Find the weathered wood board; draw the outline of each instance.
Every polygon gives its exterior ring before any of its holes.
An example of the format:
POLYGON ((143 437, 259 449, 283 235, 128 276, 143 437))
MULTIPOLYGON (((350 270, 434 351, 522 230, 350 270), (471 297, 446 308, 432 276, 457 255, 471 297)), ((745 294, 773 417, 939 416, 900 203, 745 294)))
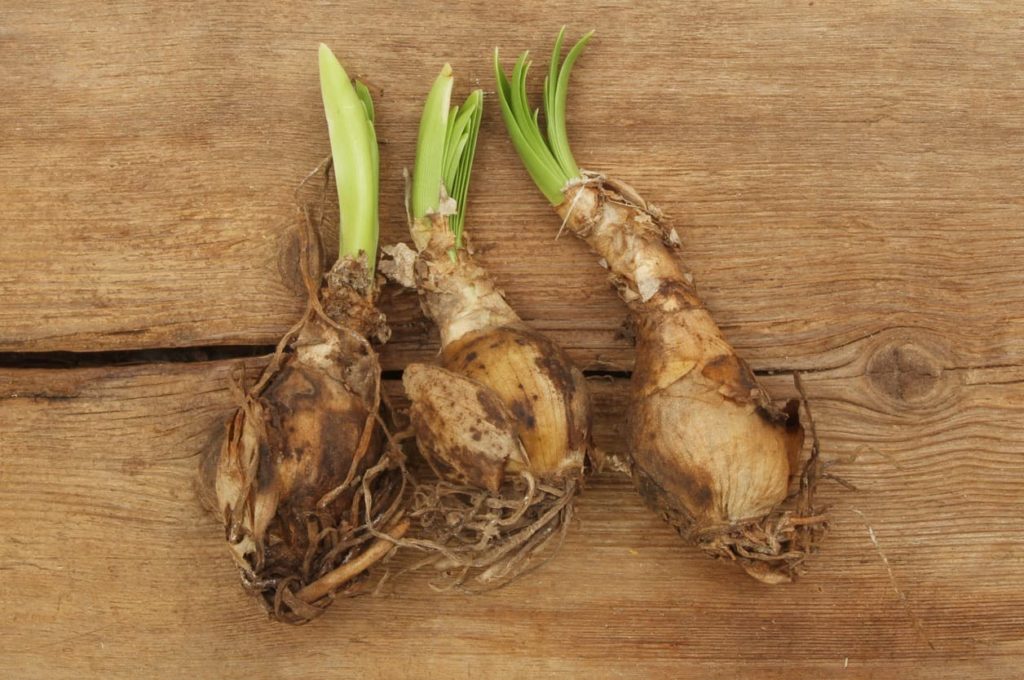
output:
MULTIPOLYGON (((470 597, 430 593, 425 575, 395 581, 395 594, 339 602, 319 621, 300 629, 269 623, 238 583, 218 523, 200 509, 193 485, 198 456, 233 407, 226 383, 230 362, 59 371, 9 370, 0 373, 0 474, 1 598, 7 618, 0 654, 12 677, 114 676, 241 677, 352 675, 371 677, 517 677, 563 673, 599 677, 889 677, 1013 677, 1022 649, 1024 460, 1018 451, 1024 405, 1019 388, 1024 372, 999 370, 943 373, 941 390, 910 411, 898 412, 858 370, 810 374, 804 380, 834 472, 859 488, 854 492, 826 483, 820 491, 834 511, 834 529, 804 579, 791 587, 763 587, 736 569, 698 556, 638 500, 627 480, 609 472, 596 478, 580 502, 579 521, 559 556, 528 578, 489 594, 470 597)), ((599 417, 598 444, 613 451, 621 441, 622 381, 594 381, 599 417)), ((794 394, 789 376, 775 376, 767 384, 783 398, 794 394)))
MULTIPOLYGON (((1015 678, 1024 666, 1024 27, 1024 11, 1011 0, 955 3, 833 2, 467 3, 431 7, 391 1, 315 4, 107 3, 90 1, 0 4, 0 353, 0 391, 0 675, 7 677, 491 677, 554 676, 726 678, 1015 678), (671 217, 710 309, 779 398, 793 396, 792 370, 803 374, 830 470, 859 490, 825 483, 821 495, 833 506, 833 530, 804 580, 772 589, 692 553, 612 472, 596 477, 580 503, 579 522, 559 557, 521 583, 471 599, 433 594, 424 575, 411 577, 391 596, 338 602, 322 620, 298 630, 268 624, 237 583, 216 522, 201 513, 192 486, 197 454, 215 440, 232 404, 225 384, 231 361, 25 370, 33 353, 272 345, 302 309, 291 262, 296 185, 328 152, 316 78, 315 47, 322 40, 375 89, 381 140, 383 241, 405 240, 402 168, 411 164, 421 98, 441 63, 453 63, 459 92, 492 87, 491 49, 500 45, 505 64, 527 47, 544 63, 559 25, 599 31, 573 76, 569 132, 580 165, 627 179, 671 217)), ((491 96, 486 109, 470 199, 468 229, 483 261, 527 320, 559 340, 585 368, 630 369, 633 353, 621 328, 623 309, 582 243, 556 237, 558 222, 515 158, 491 96)), ((382 301, 396 332, 381 358, 389 371, 432 356, 438 346, 411 293, 389 290, 382 301)), ((597 381, 600 445, 621 452, 624 380, 597 381)))
MULTIPOLYGON (((464 4, 441 11, 388 1, 300 7, 269 3, 231 8, 200 4, 73 2, 43 10, 31 3, 0 8, 0 131, 0 292, 0 349, 24 351, 274 343, 302 305, 281 276, 281 254, 294 218, 293 188, 328 152, 316 77, 315 46, 323 39, 377 88, 382 158, 382 227, 385 241, 405 239, 401 168, 411 165, 421 98, 440 64, 450 60, 459 76, 457 92, 492 87, 491 50, 499 44, 506 62, 528 47, 542 60, 560 23, 599 32, 574 75, 569 127, 580 165, 627 179, 673 218, 704 294, 732 339, 758 368, 818 368, 823 354, 889 328, 912 329, 951 348, 950 366, 1021 362, 1024 349, 1021 212, 1024 135, 1024 36, 1017 2, 970 2, 950 9, 897 2, 791 3, 769 9, 759 2, 604 4, 464 4)), ((486 110, 471 197, 469 231, 516 308, 589 365, 629 366, 628 343, 620 336, 621 308, 582 243, 552 240, 559 225, 515 158, 492 98, 486 110)), ((391 369, 428 354, 412 295, 387 305, 396 322, 396 340, 383 357, 391 369)))

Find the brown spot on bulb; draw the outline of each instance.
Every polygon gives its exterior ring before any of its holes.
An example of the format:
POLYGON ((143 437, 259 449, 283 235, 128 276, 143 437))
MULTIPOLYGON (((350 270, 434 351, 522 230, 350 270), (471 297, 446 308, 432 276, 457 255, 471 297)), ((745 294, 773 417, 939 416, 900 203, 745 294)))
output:
POLYGON ((693 515, 670 493, 666 492, 654 479, 637 466, 633 466, 632 475, 635 487, 645 504, 660 515, 663 519, 682 533, 688 530, 694 523, 693 515))
POLYGON ((572 400, 576 387, 576 382, 573 377, 569 363, 563 360, 552 343, 551 350, 535 358, 535 364, 553 383, 555 390, 565 395, 567 403, 572 400))
POLYGON ((681 487, 685 489, 687 494, 695 506, 699 508, 709 508, 713 500, 713 493, 709 485, 709 479, 699 479, 695 474, 683 471, 677 478, 681 487))
POLYGON ((502 422, 504 418, 499 404, 495 398, 488 392, 481 390, 477 392, 477 399, 480 405, 484 410, 486 416, 489 421, 496 424, 502 422))
POLYGON ((725 354, 714 357, 706 363, 702 371, 702 375, 720 386, 720 390, 724 396, 740 403, 747 403, 753 399, 753 395, 761 391, 753 373, 746 362, 734 354, 725 354))
POLYGON ((266 441, 262 439, 258 446, 258 453, 259 461, 257 471, 257 489, 262 492, 269 488, 273 481, 275 476, 275 462, 273 459, 270 447, 266 441))
POLYGON ((563 475, 569 470, 587 445, 589 429, 589 402, 584 379, 562 350, 547 338, 533 330, 518 326, 495 327, 466 337, 444 347, 441 354, 442 365, 490 388, 514 425, 534 471, 542 474, 563 475), (466 360, 473 353, 478 355, 475 361, 466 360))
POLYGON ((531 404, 524 400, 515 400, 510 405, 510 410, 517 420, 528 429, 534 429, 536 426, 536 421, 531 404))

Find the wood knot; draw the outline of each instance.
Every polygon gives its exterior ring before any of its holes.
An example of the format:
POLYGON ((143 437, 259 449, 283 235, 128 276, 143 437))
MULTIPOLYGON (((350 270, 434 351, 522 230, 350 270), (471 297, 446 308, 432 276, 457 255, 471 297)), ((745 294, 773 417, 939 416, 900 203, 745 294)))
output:
POLYGON ((923 347, 910 343, 903 343, 885 345, 878 349, 868 361, 866 375, 870 383, 880 392, 892 399, 902 402, 918 402, 928 399, 938 389, 942 372, 941 364, 935 356, 923 347))

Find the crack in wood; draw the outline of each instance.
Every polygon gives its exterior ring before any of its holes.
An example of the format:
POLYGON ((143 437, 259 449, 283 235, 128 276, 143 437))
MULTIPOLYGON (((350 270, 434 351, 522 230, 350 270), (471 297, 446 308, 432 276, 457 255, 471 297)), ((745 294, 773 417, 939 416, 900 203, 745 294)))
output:
POLYGON ((0 368, 29 369, 56 369, 97 368, 160 363, 195 363, 237 359, 254 358, 273 353, 274 345, 224 345, 220 346, 202 346, 155 348, 136 350, 119 350, 88 352, 78 351, 12 352, 0 352, 0 368))

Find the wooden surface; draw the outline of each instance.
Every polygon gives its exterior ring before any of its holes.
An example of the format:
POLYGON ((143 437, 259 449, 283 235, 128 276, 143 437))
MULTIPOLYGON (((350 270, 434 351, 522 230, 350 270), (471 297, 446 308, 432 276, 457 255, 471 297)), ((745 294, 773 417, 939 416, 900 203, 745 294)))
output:
MULTIPOLYGON (((226 6, 142 3, 117 7, 90 2, 2 4, 0 13, 0 352, 6 352, 0 374, 0 667, 5 677, 507 677, 566 675, 707 678, 1013 678, 1024 665, 1024 125, 1024 14, 1016 2, 914 3, 891 2, 705 3, 472 3, 410 11, 407 3, 226 6), (570 133, 580 165, 624 178, 667 212, 682 235, 687 261, 717 319, 779 398, 793 396, 792 370, 803 373, 829 469, 858 489, 825 484, 835 526, 803 581, 772 589, 687 550, 613 472, 596 477, 580 503, 580 520, 559 557, 528 579, 489 595, 468 598, 436 595, 416 576, 388 596, 339 602, 317 623, 298 630, 268 624, 238 585, 215 523, 200 512, 192 486, 197 454, 212 443, 232 406, 224 379, 234 362, 158 363, 159 349, 270 345, 292 323, 301 306, 289 261, 294 187, 329 150, 317 90, 315 47, 322 40, 376 87, 381 147, 383 241, 404 239, 401 168, 411 163, 420 99, 441 62, 452 61, 460 94, 476 83, 491 89, 490 49, 499 44, 506 63, 528 46, 543 57, 560 24, 599 31, 577 69, 570 97, 570 133), (140 365, 34 369, 32 353, 149 350, 140 365)), ((562 342, 585 368, 629 370, 633 355, 620 329, 624 311, 581 243, 553 240, 558 224, 513 155, 491 98, 483 125, 467 225, 483 259, 524 317, 562 342)), ((391 371, 437 351, 412 295, 391 292, 383 300, 397 335, 382 357, 391 371)), ((623 379, 596 381, 601 446, 621 452, 623 379)))

